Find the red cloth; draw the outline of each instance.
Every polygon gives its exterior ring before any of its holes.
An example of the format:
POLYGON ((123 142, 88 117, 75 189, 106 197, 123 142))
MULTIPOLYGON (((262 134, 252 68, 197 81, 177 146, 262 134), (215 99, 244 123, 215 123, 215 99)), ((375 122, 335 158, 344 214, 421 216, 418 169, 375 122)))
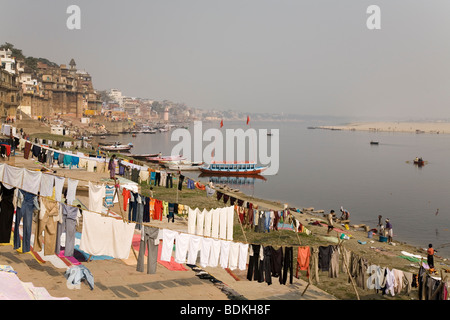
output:
POLYGON ((163 211, 163 204, 161 200, 157 200, 156 198, 155 203, 155 215, 154 219, 162 221, 163 211))
POLYGON ((123 207, 124 211, 127 211, 128 200, 130 199, 131 195, 129 190, 124 188, 122 193, 123 197, 123 207))
POLYGON ((3 144, 1 145, 5 146, 6 150, 6 154, 9 158, 11 151, 11 146, 7 144, 3 144))

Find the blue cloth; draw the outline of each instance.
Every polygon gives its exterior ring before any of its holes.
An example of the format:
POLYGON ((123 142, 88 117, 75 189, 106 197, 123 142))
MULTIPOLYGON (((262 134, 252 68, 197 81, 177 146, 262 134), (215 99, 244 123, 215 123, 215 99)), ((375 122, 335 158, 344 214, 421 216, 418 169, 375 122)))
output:
POLYGON ((187 188, 190 189, 195 189, 195 185, 193 180, 189 179, 188 178, 187 184, 187 188))
POLYGON ((86 280, 91 290, 95 289, 94 288, 94 277, 90 271, 89 270, 89 269, 82 265, 78 265, 70 268, 66 270, 65 275, 68 284, 75 285, 79 285, 83 279, 86 280))
POLYGON ((114 190, 115 190, 113 186, 106 185, 105 188, 105 207, 110 207, 114 206, 113 200, 114 194, 114 190))
POLYGON ((72 162, 72 156, 68 155, 64 155, 64 159, 63 160, 64 166, 70 166, 72 162))
POLYGON ((59 156, 60 153, 55 151, 53 155, 53 159, 56 160, 58 160, 59 156))
POLYGON ((74 166, 78 167, 79 165, 79 157, 73 156, 72 157, 71 162, 72 166, 74 166))

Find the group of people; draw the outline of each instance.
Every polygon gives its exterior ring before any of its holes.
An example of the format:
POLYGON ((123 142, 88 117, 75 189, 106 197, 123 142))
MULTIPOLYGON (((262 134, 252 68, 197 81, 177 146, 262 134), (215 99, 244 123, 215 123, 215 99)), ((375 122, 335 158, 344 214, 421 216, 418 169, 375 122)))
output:
MULTIPOLYGON (((334 210, 331 210, 329 214, 326 215, 327 222, 328 226, 327 234, 329 234, 334 228, 333 222, 338 218, 337 217, 334 210)), ((345 209, 341 206, 340 210, 341 214, 340 218, 341 222, 345 222, 348 223, 350 218, 350 214, 348 210, 345 209)))
MULTIPOLYGON (((382 217, 380 214, 378 217, 379 220, 378 224, 379 230, 379 234, 388 238, 388 240, 387 238, 388 243, 392 243, 393 237, 393 228, 392 224, 389 219, 385 219, 385 225, 383 225, 382 221, 382 217)), ((329 234, 334 228, 334 222, 337 218, 337 217, 334 210, 331 210, 326 216, 328 227, 327 234, 329 234)), ((340 221, 343 222, 348 223, 350 218, 350 214, 348 210, 344 209, 341 205, 340 212, 341 212, 340 221)))

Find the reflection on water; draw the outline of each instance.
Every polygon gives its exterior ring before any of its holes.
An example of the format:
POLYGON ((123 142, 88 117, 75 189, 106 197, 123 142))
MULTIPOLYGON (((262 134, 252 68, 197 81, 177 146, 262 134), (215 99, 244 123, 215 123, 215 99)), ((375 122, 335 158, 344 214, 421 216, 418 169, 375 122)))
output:
POLYGON ((256 180, 261 180, 265 181, 268 180, 264 177, 260 175, 242 176, 244 175, 236 176, 215 176, 202 173, 199 176, 199 178, 207 178, 208 182, 212 182, 215 184, 221 184, 248 185, 254 185, 256 180))

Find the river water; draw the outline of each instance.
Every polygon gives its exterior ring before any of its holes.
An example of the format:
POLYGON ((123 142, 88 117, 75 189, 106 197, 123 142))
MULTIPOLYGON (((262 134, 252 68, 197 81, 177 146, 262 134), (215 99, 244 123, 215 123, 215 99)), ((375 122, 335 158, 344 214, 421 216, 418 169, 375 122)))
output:
MULTIPOLYGON (((279 169, 277 175, 265 176, 266 180, 258 179, 250 179, 234 186, 248 194, 257 197, 280 201, 299 208, 310 207, 327 211, 333 209, 338 213, 341 206, 350 211, 352 224, 364 223, 376 228, 379 214, 390 219, 394 230, 394 240, 402 241, 424 248, 431 242, 440 255, 450 256, 450 221, 450 135, 440 134, 393 133, 346 131, 337 131, 307 128, 317 124, 304 122, 253 122, 247 126, 245 122, 226 123, 222 129, 279 129, 279 169), (422 167, 413 164, 412 160, 417 156, 421 156, 428 162, 422 167), (379 145, 370 145, 371 140, 379 141, 379 145)), ((171 132, 153 134, 139 134, 134 138, 129 135, 111 137, 110 141, 118 140, 123 143, 133 142, 134 147, 131 153, 161 153, 168 156, 178 141, 171 142, 171 132)), ((210 128, 220 128, 218 123, 203 123, 203 130, 210 128)), ((193 124, 187 129, 194 135, 193 124)), ((190 172, 186 175, 197 177, 197 173, 190 172)), ((206 182, 210 178, 200 178, 206 182)), ((210 143, 205 141, 204 146, 210 143)))

